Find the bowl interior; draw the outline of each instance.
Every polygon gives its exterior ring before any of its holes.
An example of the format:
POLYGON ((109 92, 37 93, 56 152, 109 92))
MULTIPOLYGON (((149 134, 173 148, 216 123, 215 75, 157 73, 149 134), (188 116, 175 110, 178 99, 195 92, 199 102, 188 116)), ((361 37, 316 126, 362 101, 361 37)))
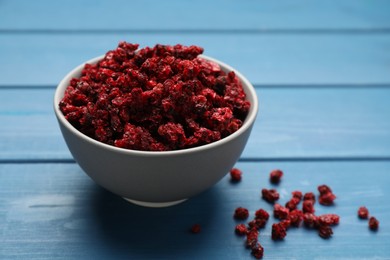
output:
MULTIPOLYGON (((70 131, 77 136, 102 148, 112 150, 118 152, 142 156, 167 156, 176 154, 189 153, 200 150, 208 149, 212 147, 217 146, 225 142, 227 142, 244 132, 250 127, 252 126, 256 118, 258 109, 258 101, 255 89, 251 83, 239 72, 232 67, 218 60, 201 54, 199 57, 212 61, 220 65, 221 69, 225 71, 234 71, 238 78, 241 80, 244 91, 245 91, 247 100, 251 103, 251 106, 247 116, 243 124, 237 131, 222 139, 205 145, 186 149, 169 151, 148 151, 130 150, 109 145, 98 141, 85 135, 72 126, 65 118, 60 110, 58 105, 61 99, 63 98, 65 90, 68 86, 71 79, 80 76, 85 63, 81 64, 68 73, 59 84, 55 92, 54 101, 54 111, 59 122, 70 131)), ((86 63, 93 64, 104 58, 103 54, 86 62, 86 63)))

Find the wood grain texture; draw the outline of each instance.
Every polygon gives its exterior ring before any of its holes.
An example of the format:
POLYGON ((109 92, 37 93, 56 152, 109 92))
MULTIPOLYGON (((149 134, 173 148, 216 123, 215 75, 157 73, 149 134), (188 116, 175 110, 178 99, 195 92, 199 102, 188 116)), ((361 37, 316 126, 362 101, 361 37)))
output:
POLYGON ((253 29, 262 32, 271 30, 286 29, 298 30, 303 29, 337 29, 365 29, 390 28, 390 22, 388 12, 390 5, 388 1, 382 0, 373 2, 368 0, 353 0, 311 1, 303 0, 291 2, 286 0, 278 1, 227 1, 223 0, 213 1, 202 0, 198 1, 182 1, 178 0, 162 1, 127 1, 123 0, 107 1, 47 1, 38 0, 33 2, 26 0, 6 1, 2 0, 0 4, 0 30, 35 29, 71 30, 100 29, 116 30, 120 29, 151 30, 180 30, 184 31, 195 29, 216 30, 253 29))
MULTIPOLYGON (((366 158, 390 156, 390 122, 388 118, 390 111, 390 88, 344 88, 340 89, 336 87, 331 89, 304 88, 300 89, 278 88, 256 89, 260 103, 259 114, 242 158, 272 159, 295 158, 349 158, 359 157, 366 158)), ((54 89, 0 89, 0 159, 4 160, 45 159, 71 159, 71 156, 63 140, 54 115, 52 100, 54 93, 54 89)))
POLYGON ((336 213, 341 217, 340 225, 334 228, 334 236, 328 240, 321 239, 314 231, 303 228, 291 228, 284 241, 275 242, 270 239, 271 226, 276 220, 272 217, 264 230, 261 231, 260 240, 265 249, 265 259, 372 259, 388 259, 390 252, 390 222, 388 178, 390 171, 390 163, 358 163, 240 163, 235 165, 244 171, 244 176, 242 182, 235 184, 230 183, 228 176, 223 179, 212 189, 182 204, 169 208, 157 209, 145 208, 129 204, 122 199, 97 187, 80 169, 76 164, 14 164, 0 165, 0 258, 5 259, 158 259, 249 259, 250 253, 243 245, 243 238, 235 236, 233 229, 237 222, 232 217, 234 209, 239 206, 248 207, 252 218, 255 210, 263 208, 270 212, 273 207, 260 198, 260 189, 274 187, 281 193, 280 203, 284 203, 289 199, 291 191, 298 189, 304 192, 311 191, 317 193, 316 186, 325 183, 329 185, 337 196, 336 205, 328 207, 316 205, 317 214, 336 213), (378 232, 368 231, 367 222, 357 218, 356 211, 360 205, 366 205, 372 214, 380 220, 380 228, 378 232), (275 168, 282 168, 285 173, 282 182, 279 186, 271 186, 268 181, 268 173, 275 168), (195 236, 187 230, 195 223, 201 224, 203 231, 195 236))
POLYGON ((222 35, 212 34, 156 34, 119 33, 117 34, 57 35, 50 34, 34 35, 8 35, 0 34, 0 69, 1 73, 0 84, 9 86, 18 85, 30 86, 45 85, 56 85, 74 67, 94 57, 99 56, 116 47, 119 41, 125 40, 147 46, 153 46, 157 43, 168 44, 174 44, 199 45, 205 48, 205 54, 211 56, 229 64, 242 73, 254 84, 293 84, 363 84, 390 83, 390 34, 368 36, 364 35, 279 35, 227 34, 222 35))

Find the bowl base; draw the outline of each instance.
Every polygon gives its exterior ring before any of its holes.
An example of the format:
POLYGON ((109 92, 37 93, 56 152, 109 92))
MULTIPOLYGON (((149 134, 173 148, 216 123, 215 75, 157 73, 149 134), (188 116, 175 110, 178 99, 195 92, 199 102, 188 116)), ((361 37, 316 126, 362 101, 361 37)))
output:
POLYGON ((168 207, 176 205, 181 203, 187 200, 188 199, 176 200, 178 201, 164 202, 147 202, 130 199, 124 197, 122 198, 129 202, 140 206, 147 207, 152 207, 157 208, 168 207))

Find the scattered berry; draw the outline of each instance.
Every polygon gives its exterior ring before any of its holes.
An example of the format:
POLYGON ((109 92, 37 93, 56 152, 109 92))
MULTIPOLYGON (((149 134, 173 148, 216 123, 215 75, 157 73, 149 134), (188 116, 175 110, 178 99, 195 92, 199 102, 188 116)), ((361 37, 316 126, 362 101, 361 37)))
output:
POLYGON ((329 238, 333 235, 333 231, 331 227, 326 225, 323 225, 319 227, 318 232, 319 236, 325 239, 329 238))
POLYGON ((303 212, 297 209, 296 209, 292 211, 291 211, 289 215, 289 220, 291 221, 291 225, 296 226, 294 227, 299 227, 299 226, 303 220, 303 212))
POLYGON ((287 233, 286 234, 286 230, 285 226, 281 223, 274 223, 272 226, 272 236, 271 236, 273 240, 280 240, 284 239, 287 233))
POLYGON ((306 227, 311 228, 317 228, 319 225, 318 217, 311 213, 305 213, 303 217, 303 221, 306 227))
POLYGON ((248 223, 249 228, 252 229, 257 229, 257 230, 265 227, 265 226, 267 222, 267 220, 258 218, 256 218, 254 219, 248 223))
POLYGON ((255 212, 255 217, 258 219, 262 219, 267 220, 269 219, 269 215, 268 212, 263 209, 260 209, 255 212))
POLYGON ((287 207, 290 211, 295 210, 300 202, 300 199, 296 197, 292 197, 285 205, 285 207, 287 207))
POLYGON ((249 231, 246 236, 246 247, 251 248, 256 245, 256 244, 258 240, 259 232, 255 229, 253 229, 249 231))
POLYGON ((315 211, 314 206, 314 202, 311 200, 304 200, 302 205, 302 209, 303 213, 314 213, 315 211))
POLYGON ((328 206, 333 204, 335 199, 336 199, 336 197, 333 193, 329 192, 321 195, 320 195, 319 199, 319 203, 323 205, 328 206))
POLYGON ((279 199, 279 193, 274 189, 264 189, 266 188, 262 189, 262 198, 268 202, 273 203, 279 199))
POLYGON ((270 177, 270 182, 274 184, 278 184, 280 181, 283 175, 283 172, 281 170, 277 169, 272 171, 271 170, 270 177))
POLYGON ((249 215, 249 211, 245 208, 241 207, 240 207, 236 208, 236 209, 234 213, 234 218, 238 220, 243 220, 247 219, 249 215))
POLYGON ((275 205, 274 203, 274 211, 273 209, 274 217, 275 217, 282 220, 285 219, 287 219, 289 215, 289 209, 280 205, 281 204, 276 203, 275 205))
POLYGON ((251 247, 251 254, 257 259, 261 259, 263 257, 264 251, 264 250, 260 243, 257 242, 254 246, 251 247))
POLYGON ((194 234, 200 233, 201 229, 201 228, 200 224, 195 224, 191 227, 190 231, 194 234))
POLYGON ((321 196, 322 195, 323 195, 327 193, 332 193, 332 191, 330 187, 326 185, 319 185, 321 186, 317 186, 319 187, 317 188, 321 196))
POLYGON ((369 227, 370 229, 375 231, 376 230, 379 228, 379 222, 376 218, 372 216, 372 217, 369 218, 369 227))
POLYGON ((297 191, 293 191, 292 193, 292 197, 295 198, 296 198, 300 201, 301 201, 303 196, 301 191, 295 190, 297 191))
POLYGON ((340 217, 338 215, 334 214, 324 214, 319 216, 318 215, 318 220, 320 225, 325 225, 329 226, 331 225, 335 225, 339 224, 339 221, 340 217))
POLYGON ((234 182, 239 182, 242 178, 242 171, 237 168, 234 168, 230 170, 231 181, 232 180, 234 182))
POLYGON ((245 224, 238 224, 237 226, 236 224, 235 230, 236 234, 241 235, 246 235, 248 232, 248 230, 245 224))
POLYGON ((316 201, 314 193, 310 192, 306 193, 305 193, 303 197, 304 202, 306 200, 310 200, 314 202, 316 201))
POLYGON ((363 206, 359 208, 358 211, 358 217, 362 219, 368 219, 369 215, 369 212, 367 208, 363 206))

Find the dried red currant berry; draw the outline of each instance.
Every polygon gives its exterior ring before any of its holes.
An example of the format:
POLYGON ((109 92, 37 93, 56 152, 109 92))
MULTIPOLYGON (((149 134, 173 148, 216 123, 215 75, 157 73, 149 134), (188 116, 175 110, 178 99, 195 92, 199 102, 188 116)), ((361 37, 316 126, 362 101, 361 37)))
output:
POLYGON ((286 235, 287 235, 285 226, 283 224, 279 223, 274 223, 272 226, 272 235, 271 233, 272 240, 280 240, 284 239, 286 235))
POLYGON ((285 207, 287 207, 290 211, 296 209, 300 201, 300 199, 296 197, 294 197, 290 199, 285 205, 285 207))
POLYGON ((260 209, 256 211, 255 214, 255 218, 259 219, 263 219, 267 221, 269 218, 269 213, 263 209, 260 209))
POLYGON ((270 182, 274 184, 278 184, 280 181, 283 175, 283 172, 281 170, 277 169, 272 171, 271 170, 270 177, 270 182))
POLYGON ((333 193, 329 192, 327 193, 323 193, 325 194, 320 195, 319 199, 319 203, 322 205, 328 206, 333 204, 335 199, 336 199, 336 197, 333 193))
POLYGON ((333 231, 331 227, 327 225, 321 225, 318 230, 318 232, 319 236, 325 239, 326 239, 330 238, 333 234, 333 231))
POLYGON ((315 200, 315 196, 314 193, 310 192, 306 193, 305 193, 303 197, 304 202, 306 200, 312 200, 314 203, 316 199, 315 200))
POLYGON ((250 229, 257 229, 264 228, 267 222, 267 220, 263 219, 256 218, 254 219, 248 223, 248 225, 250 229))
POLYGON ((286 229, 286 230, 290 227, 291 223, 291 220, 289 219, 285 219, 281 221, 280 224, 284 226, 286 229))
POLYGON ((330 192, 331 194, 332 192, 332 191, 330 187, 326 185, 321 185, 317 187, 318 190, 321 196, 322 195, 330 192))
POLYGON ((234 168, 230 170, 231 181, 235 182, 239 182, 241 180, 242 176, 242 171, 237 168, 234 168))
POLYGON ((195 234, 200 233, 201 229, 201 225, 199 224, 194 224, 191 228, 191 230, 190 228, 191 233, 195 234))
POLYGON ((262 191, 262 198, 268 202, 273 203, 279 199, 279 193, 274 189, 267 189, 263 188, 262 191))
POLYGON ((303 219, 303 212, 297 209, 296 209, 292 211, 290 211, 289 216, 289 220, 291 221, 291 225, 296 226, 294 227, 299 227, 299 226, 303 219))
POLYGON ((302 205, 302 209, 303 213, 313 213, 315 212, 314 205, 313 201, 311 200, 304 200, 302 205))
POLYGON ((257 243, 258 239, 259 232, 255 229, 251 229, 253 230, 249 230, 249 231, 246 235, 246 242, 245 240, 246 247, 251 248, 257 243))
POLYGON ((251 247, 251 254, 257 259, 262 259, 264 253, 264 249, 261 245, 261 244, 257 242, 256 244, 251 247))
POLYGON ((274 203, 274 211, 273 209, 274 217, 275 217, 282 220, 283 219, 287 219, 289 215, 289 209, 280 205, 281 204, 276 203, 275 205, 274 203))
POLYGON ((372 217, 369 218, 369 222, 368 224, 370 229, 373 230, 377 230, 379 227, 379 222, 376 218, 372 216, 372 217))
POLYGON ((243 220, 247 219, 249 215, 249 211, 245 208, 241 207, 237 207, 239 208, 236 208, 234 214, 234 218, 239 220, 243 220))
POLYGON ((338 215, 334 214, 324 214, 317 217, 320 225, 325 225, 329 226, 331 225, 335 225, 339 224, 339 221, 340 217, 338 215))
POLYGON ((293 191, 292 193, 292 197, 295 198, 296 198, 300 201, 301 200, 303 196, 301 191, 295 190, 297 191, 293 191))
POLYGON ((358 210, 358 217, 362 219, 367 219, 369 216, 369 212, 367 208, 363 206, 361 206, 358 210))
POLYGON ((306 226, 310 228, 317 228, 319 226, 319 222, 317 216, 313 215, 315 214, 309 213, 305 213, 303 219, 303 221, 305 225, 306 226))
POLYGON ((248 230, 245 224, 239 224, 237 225, 236 225, 235 229, 235 233, 239 235, 246 235, 248 232, 248 230))

